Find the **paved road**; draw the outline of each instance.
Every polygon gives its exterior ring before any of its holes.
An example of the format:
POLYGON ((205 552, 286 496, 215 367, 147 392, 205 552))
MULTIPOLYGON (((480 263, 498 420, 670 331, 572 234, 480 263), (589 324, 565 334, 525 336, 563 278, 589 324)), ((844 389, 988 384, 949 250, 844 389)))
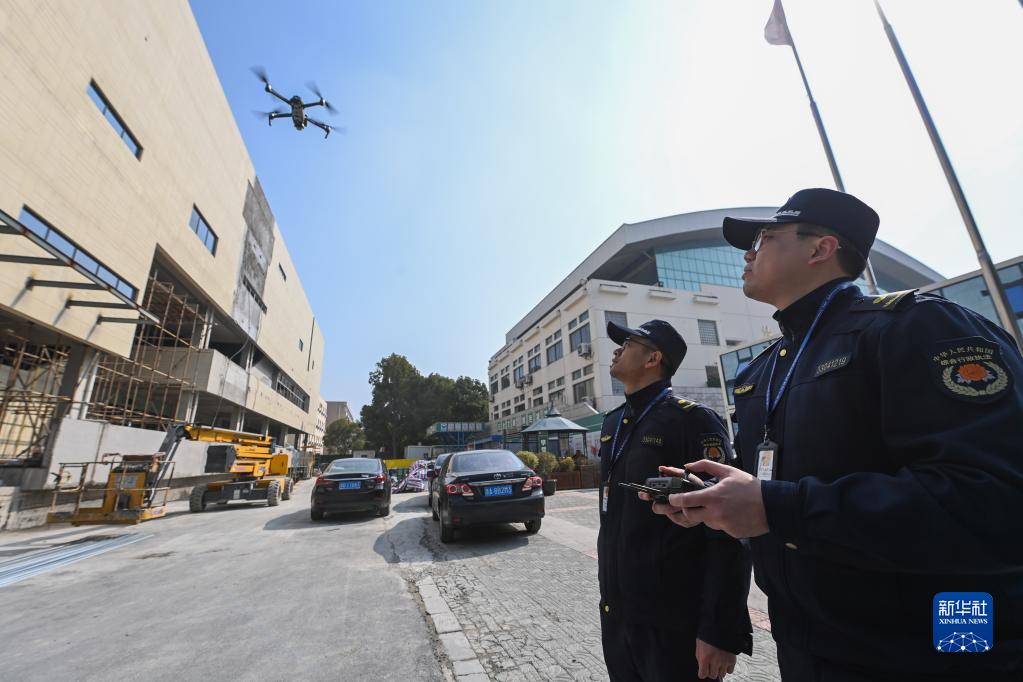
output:
MULTIPOLYGON (((548 514, 538 535, 526 535, 518 524, 461 532, 457 544, 442 545, 422 494, 396 495, 388 518, 359 515, 311 523, 308 513, 309 481, 296 488, 295 498, 273 509, 257 504, 217 508, 195 516, 177 502, 168 518, 132 528, 55 529, 0 534, 0 561, 94 535, 141 533, 152 537, 0 589, 0 667, 6 680, 197 679, 268 680, 459 680, 606 680, 600 647, 596 576, 596 500, 594 491, 562 491, 547 500, 548 514)), ((755 657, 742 657, 733 680, 778 680, 767 622, 755 629, 755 657)), ((762 595, 750 595, 755 619, 763 609, 762 595)))
POLYGON ((0 589, 0 678, 7 680, 353 680, 445 680, 431 632, 400 570, 388 569, 387 519, 360 516, 311 524, 308 510, 309 480, 296 487, 294 498, 272 509, 256 503, 213 508, 202 514, 188 514, 186 504, 175 503, 170 517, 129 528, 99 527, 82 531, 65 526, 46 533, 11 532, 0 535, 0 561, 26 549, 66 542, 84 534, 140 532, 154 537, 0 589))

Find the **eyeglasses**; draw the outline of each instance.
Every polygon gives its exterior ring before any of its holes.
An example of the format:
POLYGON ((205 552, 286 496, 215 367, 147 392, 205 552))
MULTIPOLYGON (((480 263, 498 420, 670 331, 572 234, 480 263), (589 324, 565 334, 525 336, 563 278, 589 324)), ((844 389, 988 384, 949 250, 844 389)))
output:
POLYGON ((763 228, 757 235, 750 250, 757 254, 765 242, 765 237, 782 234, 795 234, 801 236, 823 237, 827 235, 812 232, 797 230, 790 232, 779 232, 774 228, 763 228))
POLYGON ((627 337, 623 342, 621 347, 623 351, 629 344, 634 344, 645 348, 652 352, 660 352, 660 350, 648 344, 640 342, 635 339, 631 337, 627 337))

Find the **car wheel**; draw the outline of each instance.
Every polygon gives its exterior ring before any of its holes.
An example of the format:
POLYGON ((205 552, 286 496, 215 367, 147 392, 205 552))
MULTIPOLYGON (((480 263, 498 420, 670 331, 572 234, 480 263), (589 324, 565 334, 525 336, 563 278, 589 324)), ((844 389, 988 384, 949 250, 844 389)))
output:
POLYGON ((324 516, 323 510, 314 508, 311 508, 310 511, 311 520, 316 521, 323 520, 324 516))
POLYGON ((390 506, 389 504, 385 506, 378 508, 377 512, 377 516, 382 517, 387 517, 390 513, 390 506))
POLYGON ((446 543, 454 542, 455 538, 455 530, 450 525, 446 523, 443 517, 440 517, 440 538, 441 542, 446 543))
POLYGON ((194 486, 189 496, 189 511, 193 513, 201 512, 205 510, 205 494, 207 489, 206 485, 201 484, 194 486))
POLYGON ((527 533, 532 534, 536 533, 540 530, 541 526, 541 519, 534 519, 536 520, 526 521, 524 525, 527 533))
POLYGON ((279 481, 276 480, 269 483, 267 487, 267 507, 273 507, 279 504, 281 496, 281 487, 279 481))

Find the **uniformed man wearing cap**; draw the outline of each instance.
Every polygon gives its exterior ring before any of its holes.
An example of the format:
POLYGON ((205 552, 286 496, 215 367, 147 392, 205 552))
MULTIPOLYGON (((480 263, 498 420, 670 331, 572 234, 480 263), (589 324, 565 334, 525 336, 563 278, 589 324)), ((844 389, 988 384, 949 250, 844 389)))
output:
POLYGON ((735 382, 736 449, 744 471, 705 461, 687 466, 720 479, 707 490, 673 496, 653 509, 686 527, 701 523, 751 541, 756 580, 767 596, 782 679, 798 681, 1023 680, 1023 360, 1010 335, 977 313, 942 298, 905 291, 865 297, 852 282, 862 271, 879 224, 877 213, 855 197, 823 188, 798 191, 771 219, 725 218, 725 240, 746 252, 742 287, 748 297, 774 305, 783 336, 740 372, 735 382))
POLYGON ((617 484, 624 482, 642 483, 648 478, 658 476, 659 465, 681 466, 685 462, 708 457, 725 465, 733 458, 722 418, 706 407, 672 394, 670 381, 685 356, 686 344, 674 328, 662 320, 653 320, 633 329, 608 322, 608 336, 621 347, 614 352, 610 373, 625 385, 626 402, 604 418, 601 440, 600 530, 598 544, 601 624, 604 654, 610 678, 617 681, 718 679, 733 670, 737 653, 752 653, 751 626, 746 604, 749 589, 750 563, 742 544, 724 534, 704 528, 685 530, 650 512, 650 504, 617 484))

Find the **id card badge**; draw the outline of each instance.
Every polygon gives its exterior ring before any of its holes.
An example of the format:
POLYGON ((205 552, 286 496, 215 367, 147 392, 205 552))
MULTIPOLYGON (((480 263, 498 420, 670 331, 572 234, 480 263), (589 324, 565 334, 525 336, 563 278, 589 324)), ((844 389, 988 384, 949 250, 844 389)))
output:
POLYGON ((761 480, 772 480, 775 465, 775 461, 778 451, 778 444, 766 439, 756 448, 757 464, 757 477, 761 480))
POLYGON ((601 509, 602 513, 607 513, 608 509, 608 500, 607 495, 609 487, 606 483, 600 486, 601 509))

